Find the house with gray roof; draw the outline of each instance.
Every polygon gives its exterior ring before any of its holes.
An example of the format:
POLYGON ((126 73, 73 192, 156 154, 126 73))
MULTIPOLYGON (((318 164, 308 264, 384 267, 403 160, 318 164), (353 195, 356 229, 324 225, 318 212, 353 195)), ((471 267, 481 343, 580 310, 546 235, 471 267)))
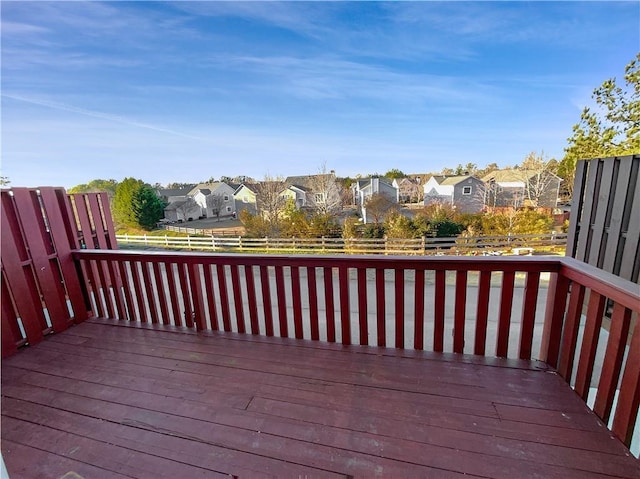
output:
POLYGON ((214 182, 212 183, 202 183, 195 186, 188 194, 200 207, 202 217, 232 217, 236 212, 234 196, 234 189, 225 183, 221 182, 214 182))
POLYGON ((424 205, 427 206, 431 204, 447 204, 456 208, 457 211, 465 213, 477 213, 482 211, 484 207, 485 193, 485 184, 479 179, 470 175, 448 176, 434 175, 424 185, 424 205))

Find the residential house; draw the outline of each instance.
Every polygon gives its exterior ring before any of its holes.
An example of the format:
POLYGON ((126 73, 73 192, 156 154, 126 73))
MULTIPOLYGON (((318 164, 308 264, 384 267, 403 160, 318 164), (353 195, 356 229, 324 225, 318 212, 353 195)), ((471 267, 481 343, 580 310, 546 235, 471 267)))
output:
POLYGON ((376 178, 357 179, 351 186, 354 204, 359 207, 363 223, 367 223, 368 221, 366 205, 367 201, 374 195, 381 195, 387 198, 390 203, 398 203, 399 195, 398 188, 387 178, 376 178))
POLYGON ((236 214, 234 195, 234 189, 226 183, 220 182, 202 183, 197 185, 189 192, 188 196, 192 197, 200 207, 202 217, 229 217, 236 214))
POLYGON ((170 222, 195 220, 199 218, 201 214, 200 207, 188 195, 195 185, 190 186, 178 189, 157 189, 155 194, 167 204, 164 210, 164 218, 170 222))
POLYGON ((436 203, 447 204, 455 207, 457 211, 465 213, 477 213, 482 211, 484 207, 485 191, 485 184, 479 179, 470 175, 449 176, 433 175, 424 185, 424 206, 436 203))
POLYGON ((520 169, 506 169, 493 171, 482 178, 486 186, 485 203, 488 208, 518 207, 527 206, 546 208, 557 208, 561 179, 556 175, 548 171, 544 171, 520 169))
POLYGON ((387 197, 391 201, 397 203, 399 200, 399 195, 398 188, 394 186, 388 178, 379 177, 358 179, 351 185, 353 196, 353 204, 362 206, 373 194, 381 194, 387 197))
POLYGON ((186 197, 183 200, 173 201, 166 206, 164 210, 164 218, 171 222, 179 222, 197 220, 201 215, 201 207, 190 197, 186 197))
POLYGON ((236 208, 238 215, 244 210, 248 211, 251 215, 257 215, 257 202, 255 185, 250 183, 242 183, 234 192, 234 197, 236 208))
POLYGON ((419 181, 409 177, 397 178, 393 180, 392 185, 398 189, 398 201, 401 203, 407 203, 418 202, 423 197, 419 181))
POLYGON ((285 184, 292 188, 292 192, 296 192, 296 206, 310 208, 322 212, 334 212, 342 207, 342 190, 333 170, 327 174, 322 174, 298 176, 290 176, 285 179, 285 184))

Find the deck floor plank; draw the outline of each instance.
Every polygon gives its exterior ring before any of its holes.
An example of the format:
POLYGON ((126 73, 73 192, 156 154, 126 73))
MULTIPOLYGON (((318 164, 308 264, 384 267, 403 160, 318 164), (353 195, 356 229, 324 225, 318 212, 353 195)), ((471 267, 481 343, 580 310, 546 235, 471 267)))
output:
POLYGON ((30 451, 43 462, 36 467, 57 479, 70 470, 87 477, 113 476, 118 477, 213 477, 217 474, 244 477, 477 477, 640 478, 640 465, 556 373, 536 362, 350 346, 222 333, 196 335, 177 328, 141 327, 92 319, 17 354, 2 362, 2 448, 11 477, 28 477, 30 451))

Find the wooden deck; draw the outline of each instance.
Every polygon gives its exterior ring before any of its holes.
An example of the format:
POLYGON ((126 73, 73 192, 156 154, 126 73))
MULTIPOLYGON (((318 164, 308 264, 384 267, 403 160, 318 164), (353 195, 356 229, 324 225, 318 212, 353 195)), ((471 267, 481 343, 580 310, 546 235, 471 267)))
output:
POLYGON ((165 327, 161 330, 89 320, 2 361, 2 453, 11 478, 110 477, 169 478, 224 477, 450 477, 541 478, 640 477, 640 464, 561 378, 543 363, 324 343, 218 333, 183 333, 165 327))

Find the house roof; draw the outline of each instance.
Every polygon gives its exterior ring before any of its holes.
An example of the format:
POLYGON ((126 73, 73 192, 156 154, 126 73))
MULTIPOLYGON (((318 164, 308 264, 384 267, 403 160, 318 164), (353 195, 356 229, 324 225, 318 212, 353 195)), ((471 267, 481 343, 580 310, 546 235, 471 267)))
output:
POLYGON ((191 196, 195 195, 199 191, 203 192, 203 194, 208 195, 217 190, 223 185, 228 186, 226 183, 220 182, 215 182, 211 183, 201 183, 197 185, 189 191, 188 195, 191 196))
POLYGON ((167 207, 164 208, 165 211, 170 211, 175 210, 180 207, 184 205, 187 201, 185 200, 180 200, 182 201, 178 201, 170 203, 167 207))
POLYGON ((470 179, 468 178, 472 178, 476 179, 475 177, 468 175, 461 175, 457 176, 452 176, 444 177, 444 179, 438 183, 441 185, 452 185, 452 186, 456 185, 461 182, 470 179))
POLYGON ((244 187, 250 191, 255 194, 256 193, 255 184, 250 184, 242 183, 235 189, 234 194, 234 195, 238 193, 238 191, 244 187))
MULTIPOLYGON (((526 180, 540 173, 536 170, 516 169, 505 169, 503 170, 497 170, 485 175, 482 179, 482 181, 487 182, 493 181, 497 183, 512 183, 517 182, 522 183, 526 180)), ((550 172, 547 174, 554 176, 559 179, 555 174, 550 172)))
POLYGON ((190 192, 193 187, 192 186, 187 188, 173 189, 160 189, 156 190, 157 194, 161 197, 184 196, 185 196, 190 192))
POLYGON ((325 179, 335 179, 335 174, 328 173, 328 174, 307 175, 299 176, 290 176, 284 179, 284 183, 295 186, 302 189, 306 191, 313 190, 314 184, 325 179))

